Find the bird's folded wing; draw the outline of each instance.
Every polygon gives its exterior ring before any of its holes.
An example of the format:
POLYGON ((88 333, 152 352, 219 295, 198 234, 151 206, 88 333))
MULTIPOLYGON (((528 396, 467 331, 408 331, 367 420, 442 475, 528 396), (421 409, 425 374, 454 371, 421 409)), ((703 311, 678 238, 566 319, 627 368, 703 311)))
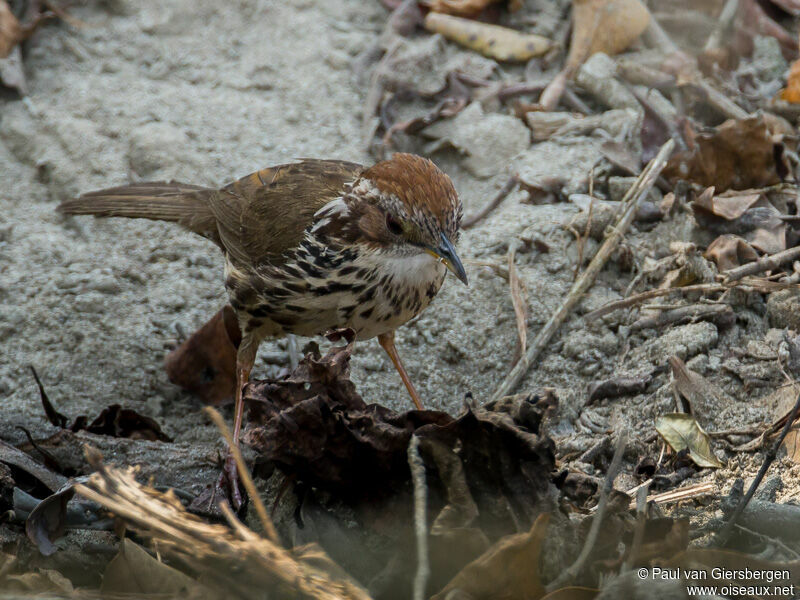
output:
POLYGON ((297 162, 263 169, 234 182, 209 197, 209 206, 216 219, 221 243, 235 263, 256 265, 277 260, 286 251, 299 245, 305 229, 312 223, 314 214, 324 205, 342 195, 345 184, 355 181, 364 169, 361 165, 344 161, 309 159, 302 159, 297 162))

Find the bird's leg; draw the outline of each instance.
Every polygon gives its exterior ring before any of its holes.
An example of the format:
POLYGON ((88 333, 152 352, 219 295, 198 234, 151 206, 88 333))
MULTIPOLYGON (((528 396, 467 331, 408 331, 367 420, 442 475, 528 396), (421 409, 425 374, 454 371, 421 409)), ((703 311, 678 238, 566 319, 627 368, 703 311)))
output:
POLYGON ((251 370, 255 361, 248 356, 243 357, 241 350, 237 355, 236 373, 237 377, 235 403, 234 425, 233 432, 233 443, 238 445, 240 432, 242 424, 244 407, 243 400, 243 388, 248 383, 251 370))
MULTIPOLYGON (((237 351, 236 372, 237 377, 233 434, 233 444, 238 445, 242 423, 244 407, 243 396, 243 389, 249 380, 250 373, 255 361, 257 346, 250 337, 245 334, 237 351)), ((227 484, 230 499, 235 510, 240 508, 243 501, 238 484, 238 473, 232 452, 229 447, 224 464, 221 479, 227 484)))
POLYGON ((424 410, 419 396, 404 367, 398 353, 394 343, 394 330, 377 336, 379 343, 391 359, 415 405, 418 410, 424 410))

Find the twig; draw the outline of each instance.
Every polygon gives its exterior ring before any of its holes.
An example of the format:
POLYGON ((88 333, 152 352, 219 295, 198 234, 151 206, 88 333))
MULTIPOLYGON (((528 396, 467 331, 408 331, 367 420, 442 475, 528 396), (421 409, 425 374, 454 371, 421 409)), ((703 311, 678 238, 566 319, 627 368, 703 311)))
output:
POLYGON ((427 490, 425 479, 425 467, 419 452, 419 437, 412 435, 408 449, 408 461, 412 477, 414 492, 414 520, 417 545, 417 569, 413 586, 413 600, 424 600, 427 583, 430 573, 427 539, 427 518, 426 514, 427 490))
POLYGON ((758 260, 723 272, 726 282, 735 281, 739 280, 746 276, 757 274, 765 271, 774 269, 784 264, 800 258, 800 245, 771 255, 765 256, 758 260))
POLYGON ((730 27, 738 11, 739 4, 739 0, 727 0, 705 45, 704 51, 708 51, 720 47, 722 36, 730 27))
POLYGON ((629 554, 623 566, 622 570, 627 571, 631 569, 635 560, 638 556, 644 536, 647 519, 647 495, 649 484, 647 484, 638 489, 636 497, 636 503, 637 521, 635 526, 634 535, 629 554))
POLYGON ((651 13, 648 25, 642 37, 646 44, 657 49, 666 54, 671 54, 679 51, 678 47, 671 39, 651 13))
POLYGON ((658 176, 665 166, 675 144, 673 140, 668 140, 661 148, 656 156, 647 166, 625 195, 621 203, 620 217, 613 229, 608 232, 605 240, 583 273, 573 285, 565 300, 553 314, 531 344, 527 353, 523 355, 493 395, 492 399, 497 400, 508 394, 512 393, 526 375, 530 367, 536 360, 570 313, 593 283, 618 245, 634 218, 640 201, 648 194, 658 176))
POLYGON ((706 102, 726 117, 733 119, 744 119, 749 118, 750 114, 721 92, 712 86, 707 81, 700 80, 698 75, 698 81, 694 83, 688 83, 689 86, 695 85, 705 96, 706 102))
POLYGON ((542 91, 545 86, 541 83, 520 82, 503 86, 497 93, 498 99, 502 101, 507 100, 522 95, 526 95, 542 91))
POLYGON ((734 281, 729 284, 706 283, 670 288, 660 288, 648 290, 621 300, 612 302, 583 316, 585 320, 589 321, 623 308, 634 306, 653 298, 669 295, 673 293, 687 294, 694 292, 712 293, 726 291, 735 288, 739 288, 764 292, 769 292, 796 286, 796 284, 785 284, 781 282, 751 281, 739 283, 734 281))
POLYGON ((232 435, 224 420, 218 411, 211 407, 205 407, 204 411, 214 423, 220 431, 225 439, 236 463, 238 472, 244 486, 253 502, 264 532, 269 540, 276 544, 280 545, 280 539, 274 526, 258 493, 248 469, 243 458, 239 446, 233 442, 232 435))
POLYGON ((565 68, 555 76, 555 78, 549 83, 540 96, 538 104, 542 111, 552 111, 558 104, 566 89, 568 79, 572 74, 565 68))
POLYGON ((718 321, 733 317, 733 312, 730 306, 726 304, 693 304, 672 309, 652 317, 647 317, 641 318, 630 325, 630 331, 632 332, 644 329, 662 327, 674 324, 686 322, 696 322, 702 320, 718 321))
POLYGON ((584 115, 589 115, 594 114, 592 110, 576 93, 568 84, 564 89, 562 99, 565 105, 571 108, 575 111, 583 114, 584 115))
POLYGON ((621 468, 623 455, 627 442, 627 433, 623 431, 619 435, 613 457, 608 469, 600 495, 596 511, 592 521, 590 529, 580 554, 576 560, 554 580, 546 588, 549 593, 560 588, 574 580, 582 570, 592 551, 597 540, 602 522, 604 520, 607 507, 609 494, 613 488, 613 483, 621 468))
POLYGON ((749 535, 756 537, 766 544, 771 544, 776 546, 788 556, 793 557, 795 560, 800 559, 800 554, 782 542, 781 540, 774 536, 769 536, 738 524, 737 523, 736 528, 749 535))
POLYGON ((643 35, 645 43, 660 50, 666 54, 681 53, 691 64, 691 79, 684 86, 694 86, 703 93, 708 104, 729 118, 740 119, 748 118, 749 114, 722 93, 703 80, 698 68, 696 59, 690 57, 681 51, 651 14, 648 26, 643 35))
POLYGON ((712 438, 725 438, 731 436, 749 436, 753 437, 761 435, 762 431, 760 428, 754 427, 753 428, 739 429, 731 429, 706 432, 712 438))
POLYGON ((515 173, 498 192, 495 197, 478 212, 474 215, 464 218, 461 225, 461 229, 469 229, 473 227, 488 216, 491 212, 499 206, 502 202, 514 189, 518 183, 518 177, 515 173))
POLYGON ((800 396, 799 394, 797 400, 792 410, 780 435, 768 452, 762 465, 750 486, 746 495, 740 502, 722 530, 718 533, 714 540, 717 545, 724 546, 727 542, 738 520, 752 498, 769 468, 776 458, 779 449, 792 427, 800 409, 800 396))

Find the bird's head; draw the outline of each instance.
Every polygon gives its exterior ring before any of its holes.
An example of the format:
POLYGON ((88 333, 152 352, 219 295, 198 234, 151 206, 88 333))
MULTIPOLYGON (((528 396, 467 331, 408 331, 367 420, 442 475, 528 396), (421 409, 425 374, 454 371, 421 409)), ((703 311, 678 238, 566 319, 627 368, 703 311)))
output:
POLYGON ((378 163, 364 171, 344 198, 349 213, 350 233, 359 242, 392 254, 409 255, 427 253, 442 261, 463 283, 467 284, 467 275, 455 249, 462 213, 462 205, 450 178, 429 160, 412 154, 397 153, 387 160, 378 163))

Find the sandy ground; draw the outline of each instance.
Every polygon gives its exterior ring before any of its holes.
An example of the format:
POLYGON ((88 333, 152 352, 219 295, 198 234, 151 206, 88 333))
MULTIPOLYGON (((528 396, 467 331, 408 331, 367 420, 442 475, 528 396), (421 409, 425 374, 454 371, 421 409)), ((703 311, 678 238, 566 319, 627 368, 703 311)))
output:
MULTIPOLYGON (((264 166, 308 156, 371 162, 362 145, 361 112, 365 90, 350 70, 353 59, 373 45, 387 15, 377 3, 339 0, 320 2, 174 2, 164 9, 162 3, 124 1, 79 3, 71 11, 88 25, 83 29, 47 27, 35 37, 26 60, 31 94, 23 102, 9 95, 0 100, 0 412, 0 437, 13 442, 22 441, 21 425, 38 435, 48 430, 27 365, 35 365, 54 402, 68 415, 95 414, 110 403, 122 403, 159 419, 169 433, 182 442, 210 433, 197 401, 170 384, 162 368, 163 358, 181 331, 192 332, 224 304, 221 257, 212 245, 172 226, 141 221, 64 218, 54 212, 57 202, 76 193, 131 181, 171 178, 217 186, 264 166)), ((505 281, 469 266, 472 283, 468 289, 451 278, 427 313, 398 333, 398 346, 427 406, 457 411, 466 390, 484 399, 504 376, 515 348, 514 319, 505 281)), ((400 408, 410 405, 400 380, 374 339, 360 345, 354 363, 354 378, 366 399, 400 408)), ((530 222, 512 199, 507 217, 501 211, 485 226, 463 236, 460 246, 464 259, 503 258, 508 223, 530 222)), ((456 159, 451 167, 468 214, 483 203, 504 181, 503 168, 494 176, 480 181, 459 170, 456 159)), ((548 228, 572 208, 543 207, 541 218, 548 228)), ((553 283, 550 307, 564 289, 553 283)), ((261 350, 275 350, 274 342, 266 342, 261 350)))
MULTIPOLYGON (((35 364, 53 401, 67 416, 94 415, 116 402, 155 417, 179 443, 218 439, 201 412, 199 402, 169 382, 161 365, 182 332, 193 332, 224 304, 221 257, 211 244, 169 225, 142 221, 64 218, 53 211, 59 201, 84 191, 132 181, 173 178, 217 186, 257 169, 301 157, 327 157, 372 162, 364 147, 361 114, 367 90, 352 68, 376 43, 387 16, 378 2, 338 0, 203 2, 114 1, 77 3, 71 10, 87 27, 46 27, 33 39, 26 62, 31 94, 23 102, 11 95, 0 98, 0 436, 13 444, 25 440, 20 425, 40 437, 54 431, 45 419, 28 366, 35 364)), ((653 435, 653 418, 675 408, 665 361, 676 353, 702 374, 712 377, 736 400, 723 411, 709 411, 708 430, 757 426, 775 419, 774 405, 761 401, 783 381, 774 353, 781 332, 769 329, 763 297, 742 300, 735 325, 723 331, 707 321, 628 336, 621 312, 588 324, 579 315, 621 296, 632 276, 612 261, 520 390, 556 387, 562 407, 555 432, 583 451, 607 431, 634 430, 640 439, 653 435), (586 407, 587 383, 615 373, 659 370, 645 393, 586 407), (766 348, 767 360, 736 352, 752 341, 766 348)), ((529 292, 529 340, 533 337, 570 288, 577 256, 573 235, 563 227, 580 209, 571 203, 536 205, 520 202, 525 194, 517 191, 480 226, 463 234, 459 247, 471 280, 469 289, 450 277, 429 310, 398 332, 398 347, 427 406, 457 413, 467 390, 485 402, 511 367, 517 344, 513 309, 506 281, 478 262, 505 263, 509 241, 518 236, 545 242, 551 251, 521 250, 516 263, 529 292)), ((452 177, 470 215, 499 189, 513 170, 532 178, 560 177, 567 193, 584 192, 601 137, 531 145, 521 158, 494 163, 476 177, 476 167, 451 150, 436 151, 432 156, 452 177)), ((365 400, 405 410, 411 404, 395 371, 374 340, 358 345, 352 376, 365 400)), ((637 261, 666 256, 670 240, 690 241, 697 233, 689 215, 680 215, 648 232, 630 231, 625 244, 637 261)), ((501 156, 505 138, 492 139, 493 123, 484 128, 488 157, 501 156)), ((254 376, 262 376, 273 368, 259 362, 254 376)), ((261 352, 275 350, 282 342, 265 342, 261 352)), ((597 243, 590 239, 584 255, 590 256, 597 243)), ((731 465, 738 474, 747 457, 731 465)), ((715 477, 730 478, 731 472, 723 469, 715 477)))

